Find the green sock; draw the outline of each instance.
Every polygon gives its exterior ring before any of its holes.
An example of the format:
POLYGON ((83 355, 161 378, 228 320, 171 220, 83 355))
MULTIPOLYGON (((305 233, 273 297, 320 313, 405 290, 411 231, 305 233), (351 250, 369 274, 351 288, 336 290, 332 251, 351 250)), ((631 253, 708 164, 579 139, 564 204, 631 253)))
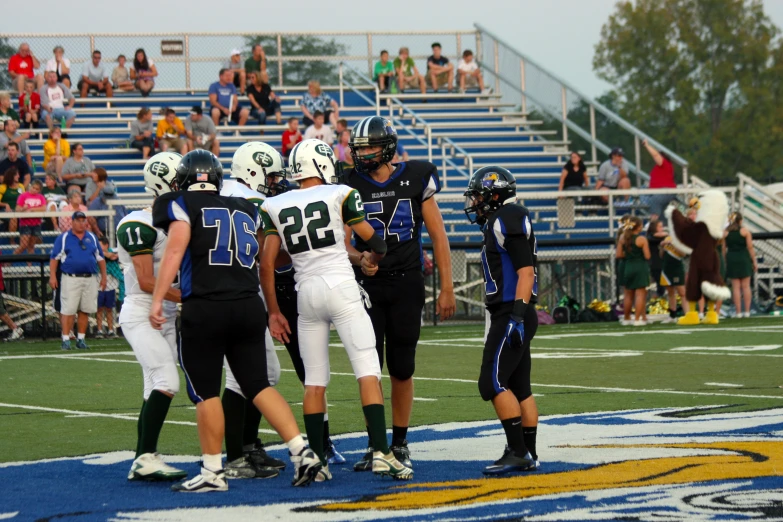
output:
POLYGON ((137 424, 137 442, 136 453, 135 458, 137 458, 141 455, 140 451, 142 436, 143 424, 143 420, 144 410, 146 405, 146 401, 144 401, 140 410, 139 416, 137 424))
POLYGON ((324 413, 316 413, 314 414, 304 414, 304 421, 308 440, 309 447, 319 456, 323 464, 326 464, 323 435, 324 423, 324 413))
POLYGON ((372 447, 377 451, 381 451, 385 455, 389 453, 389 448, 386 433, 385 417, 383 404, 372 404, 363 407, 364 415, 367 421, 368 432, 370 436, 372 447))
POLYGON ((172 398, 154 389, 149 397, 142 413, 143 421, 141 436, 141 441, 139 449, 140 454, 156 452, 159 435, 162 429, 172 398))
POLYGON ((227 462, 231 462, 243 456, 243 428, 245 420, 245 407, 246 399, 239 394, 228 389, 223 392, 222 401, 222 405, 224 413, 225 423, 225 442, 227 457, 227 462))
POLYGON ((262 415, 252 401, 248 400, 246 402, 244 417, 243 440, 243 445, 246 447, 254 445, 259 438, 259 426, 261 421, 262 415))

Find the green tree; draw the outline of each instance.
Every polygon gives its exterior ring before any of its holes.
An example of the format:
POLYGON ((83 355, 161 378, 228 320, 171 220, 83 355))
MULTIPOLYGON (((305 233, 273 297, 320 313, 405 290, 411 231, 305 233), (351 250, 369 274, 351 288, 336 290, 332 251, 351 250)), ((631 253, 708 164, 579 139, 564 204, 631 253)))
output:
MULTIPOLYGON (((338 83, 339 77, 337 62, 314 60, 305 60, 301 61, 283 61, 283 85, 304 85, 310 80, 318 80, 323 84, 329 84, 334 85, 338 83)), ((329 39, 315 36, 303 35, 290 36, 282 35, 282 56, 286 57, 297 56, 317 56, 327 58, 347 54, 347 47, 333 38, 329 39)), ((273 85, 278 83, 278 69, 277 62, 271 60, 276 58, 278 51, 277 36, 246 35, 244 40, 249 52, 256 43, 262 45, 267 56, 270 81, 273 85)))
MULTIPOLYGON (((0 59, 6 60, 16 53, 16 49, 9 44, 7 38, 0 38, 0 59)), ((12 89, 12 84, 9 72, 8 71, 7 65, 0 67, 0 90, 12 89)))

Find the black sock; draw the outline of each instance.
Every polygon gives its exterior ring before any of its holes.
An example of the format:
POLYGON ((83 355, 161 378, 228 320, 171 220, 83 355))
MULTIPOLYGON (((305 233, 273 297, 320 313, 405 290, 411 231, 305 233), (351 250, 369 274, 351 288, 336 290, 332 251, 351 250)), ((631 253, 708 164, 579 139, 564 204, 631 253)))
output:
POLYGON ((508 447, 518 456, 523 456, 527 453, 527 449, 523 437, 521 422, 521 417, 517 417, 509 419, 500 420, 506 435, 508 447))
POLYGON ((323 429, 324 425, 324 413, 317 413, 313 414, 304 414, 304 421, 308 439, 308 443, 310 447, 318 456, 325 465, 326 461, 324 447, 323 429))
POLYGON ((330 432, 329 431, 329 422, 326 418, 323 422, 323 438, 324 446, 326 449, 329 445, 330 432))
POLYGON ((146 405, 146 401, 144 401, 140 410, 139 416, 137 424, 137 437, 136 458, 140 457, 140 452, 142 436, 143 424, 143 417, 144 409, 146 405))
POLYGON ((222 395, 222 405, 224 413, 225 423, 225 443, 227 455, 227 462, 231 462, 243 456, 243 432, 245 409, 245 399, 239 394, 227 388, 222 395))
POLYGON ((369 425, 366 425, 367 437, 367 447, 372 447, 372 438, 370 434, 370 430, 369 425))
POLYGON ((392 446, 401 446, 406 440, 408 428, 407 426, 403 427, 393 425, 392 428, 393 428, 392 441, 392 446))
POLYGON ((259 426, 262 418, 262 414, 257 408, 252 401, 246 400, 244 417, 243 440, 243 444, 246 449, 252 449, 259 437, 259 426))
POLYGON ((172 398, 157 390, 153 390, 148 399, 142 413, 143 421, 139 450, 140 454, 156 452, 159 435, 164 423, 172 398))
POLYGON ((677 310, 675 309, 671 309, 673 310, 670 310, 669 314, 671 318, 675 318, 677 314, 677 310))
POLYGON ((538 456, 536 452, 536 446, 537 426, 532 427, 523 427, 522 432, 524 443, 534 460, 538 460, 538 456))
POLYGON ((363 407, 364 414, 368 424, 368 431, 370 435, 371 445, 374 450, 383 452, 384 456, 389 453, 389 449, 386 431, 384 408, 384 404, 372 404, 363 407))

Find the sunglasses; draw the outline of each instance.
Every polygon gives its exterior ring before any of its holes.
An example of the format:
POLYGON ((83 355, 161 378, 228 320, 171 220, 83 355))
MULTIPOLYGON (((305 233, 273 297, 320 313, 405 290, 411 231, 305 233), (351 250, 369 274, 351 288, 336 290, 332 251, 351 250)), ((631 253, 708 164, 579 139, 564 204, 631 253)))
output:
POLYGON ((86 250, 87 248, 85 244, 80 240, 79 243, 82 250, 86 250))

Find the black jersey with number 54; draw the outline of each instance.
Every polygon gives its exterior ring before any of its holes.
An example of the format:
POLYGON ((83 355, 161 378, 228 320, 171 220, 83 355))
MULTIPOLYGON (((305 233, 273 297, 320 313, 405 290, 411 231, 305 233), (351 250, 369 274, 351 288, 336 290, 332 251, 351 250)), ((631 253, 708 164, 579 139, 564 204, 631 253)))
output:
MULTIPOLYGON (((366 174, 352 173, 346 184, 358 190, 361 196, 368 221, 378 235, 386 241, 388 249, 379 266, 381 272, 421 269, 423 262, 421 246, 422 204, 441 190, 436 167, 431 163, 423 161, 409 161, 396 164, 395 169, 387 181, 379 183, 366 174)), ((371 250, 361 238, 354 235, 357 249, 361 252, 371 250)))

